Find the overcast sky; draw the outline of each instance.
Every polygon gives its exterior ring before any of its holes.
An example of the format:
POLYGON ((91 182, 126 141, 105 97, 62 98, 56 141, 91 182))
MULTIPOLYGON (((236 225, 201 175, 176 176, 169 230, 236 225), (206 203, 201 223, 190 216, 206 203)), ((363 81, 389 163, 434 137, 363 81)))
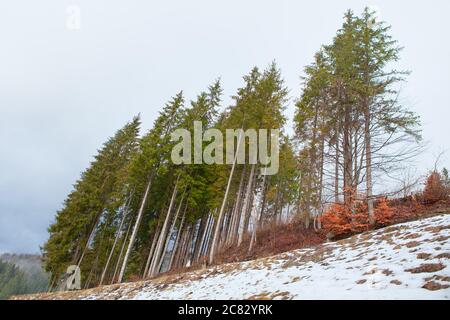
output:
MULTIPOLYGON (((344 13, 349 7, 359 14, 367 4, 376 7, 381 17, 393 26, 392 35, 405 47, 399 67, 411 70, 412 74, 402 90, 401 101, 422 117, 425 140, 430 141, 427 153, 418 160, 416 172, 424 172, 432 167, 436 154, 449 148, 450 128, 450 46, 448 41, 450 1, 307 1, 210 1, 149 1, 5 0, 0 4, 0 251, 36 253, 47 238, 46 229, 82 170, 86 168, 100 145, 127 121, 140 112, 144 129, 148 129, 163 104, 178 91, 183 89, 188 99, 192 98, 218 77, 222 78, 226 103, 242 82, 242 77, 254 66, 265 67, 273 60, 277 60, 293 98, 299 95, 301 69, 311 62, 315 51, 323 44, 328 44, 341 24, 344 13)), ((448 153, 440 163, 450 167, 450 157, 448 153)), ((292 102, 287 115, 293 117, 292 102)))

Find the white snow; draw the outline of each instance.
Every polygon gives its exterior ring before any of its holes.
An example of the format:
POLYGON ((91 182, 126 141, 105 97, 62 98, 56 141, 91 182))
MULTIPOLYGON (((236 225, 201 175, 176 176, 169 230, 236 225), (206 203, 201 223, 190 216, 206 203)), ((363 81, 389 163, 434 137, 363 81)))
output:
POLYGON ((281 299, 450 299, 450 288, 442 287, 436 291, 423 288, 424 284, 431 281, 441 285, 450 285, 450 270, 448 266, 450 253, 450 214, 392 226, 358 235, 340 241, 327 243, 315 248, 301 249, 253 261, 223 265, 180 275, 164 277, 152 280, 94 289, 73 298, 82 299, 239 299, 258 298, 281 299), (446 265, 443 269, 433 272, 412 273, 406 270, 418 267, 423 264, 446 265), (425 253, 429 255, 427 260, 422 259, 425 253), (417 257, 420 252, 422 260, 417 257))

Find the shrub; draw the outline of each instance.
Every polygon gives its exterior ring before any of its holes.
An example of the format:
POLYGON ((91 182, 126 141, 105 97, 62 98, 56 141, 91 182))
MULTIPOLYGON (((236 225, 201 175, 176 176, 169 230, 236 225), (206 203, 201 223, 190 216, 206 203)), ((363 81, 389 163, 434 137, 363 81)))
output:
POLYGON ((448 191, 441 176, 437 171, 433 171, 428 177, 426 181, 425 186, 422 197, 424 203, 428 204, 432 204, 442 200, 445 200, 448 196, 448 191))
POLYGON ((361 232, 368 229, 368 219, 366 211, 363 206, 354 209, 354 213, 343 204, 334 204, 321 216, 321 221, 323 228, 329 232, 333 233, 334 237, 338 237, 346 234, 361 232))
POLYGON ((389 224, 393 218, 394 210, 389 206, 387 198, 383 197, 378 203, 375 209, 375 215, 376 223, 379 225, 385 226, 389 224))

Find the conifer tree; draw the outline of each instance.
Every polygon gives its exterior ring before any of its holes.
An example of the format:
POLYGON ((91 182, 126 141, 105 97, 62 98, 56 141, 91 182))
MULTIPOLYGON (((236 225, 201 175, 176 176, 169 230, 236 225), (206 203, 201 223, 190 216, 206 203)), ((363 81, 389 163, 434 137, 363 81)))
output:
POLYGON ((373 203, 374 170, 381 172, 392 172, 397 164, 417 153, 417 143, 420 139, 419 118, 398 103, 398 85, 407 73, 388 68, 398 60, 400 49, 389 33, 390 28, 380 21, 376 21, 374 15, 369 9, 365 9, 361 17, 355 16, 350 10, 345 14, 343 26, 338 31, 331 45, 326 46, 316 55, 314 64, 305 69, 306 76, 302 95, 298 101, 295 120, 297 137, 302 149, 300 164, 302 168, 300 197, 299 202, 308 217, 312 203, 315 203, 316 214, 321 213, 320 204, 327 201, 324 192, 327 187, 322 183, 333 171, 334 201, 339 202, 339 194, 344 194, 344 203, 348 210, 353 210, 354 200, 362 200, 359 191, 361 184, 365 181, 364 198, 368 205, 368 213, 371 223, 375 223, 373 203), (405 142, 413 142, 410 148, 403 148, 405 142), (402 144, 401 148, 394 148, 398 144, 402 144))
POLYGON ((137 145, 137 139, 140 123, 139 117, 135 117, 131 122, 127 124, 103 145, 88 169, 84 171, 66 200, 62 209, 57 213, 56 220, 49 228, 50 237, 42 249, 46 270, 52 273, 52 277, 57 278, 64 272, 66 267, 71 264, 78 264, 84 272, 90 269, 89 263, 83 263, 83 259, 89 251, 95 252, 100 244, 96 241, 100 234, 104 234, 112 224, 114 214, 126 196, 123 179, 131 158, 136 151, 137 145))
MULTIPOLYGON (((129 258, 134 246, 139 229, 152 189, 153 183, 158 186, 161 181, 155 181, 162 173, 166 173, 171 149, 173 145, 170 141, 170 134, 180 123, 184 101, 183 93, 180 92, 167 104, 156 120, 152 129, 141 140, 139 153, 134 158, 131 165, 130 182, 136 193, 141 195, 139 206, 137 209, 137 214, 127 246, 117 282, 121 282, 125 274, 129 258)), ((154 196, 151 202, 153 216, 157 214, 163 205, 166 198, 154 196)), ((154 190, 159 190, 155 187, 154 190)))

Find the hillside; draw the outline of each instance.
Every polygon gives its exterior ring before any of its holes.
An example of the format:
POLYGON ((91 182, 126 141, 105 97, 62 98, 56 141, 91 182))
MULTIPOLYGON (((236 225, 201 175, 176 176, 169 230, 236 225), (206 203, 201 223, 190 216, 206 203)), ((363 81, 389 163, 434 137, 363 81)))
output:
POLYGON ((47 291, 48 281, 48 277, 42 269, 41 258, 39 255, 25 254, 7 254, 0 254, 0 299, 4 299, 12 295, 17 294, 43 292, 47 291))
POLYGON ((295 250, 270 257, 246 262, 226 264, 202 270, 176 275, 163 276, 152 280, 101 287, 83 291, 23 296, 15 299, 450 299, 450 270, 449 266, 450 250, 450 213, 433 217, 397 225, 356 235, 340 241, 327 243, 311 248, 295 250))
POLYGON ((11 263, 15 265, 25 272, 32 273, 42 271, 42 265, 40 256, 36 254, 15 254, 5 253, 0 255, 0 260, 11 263))

